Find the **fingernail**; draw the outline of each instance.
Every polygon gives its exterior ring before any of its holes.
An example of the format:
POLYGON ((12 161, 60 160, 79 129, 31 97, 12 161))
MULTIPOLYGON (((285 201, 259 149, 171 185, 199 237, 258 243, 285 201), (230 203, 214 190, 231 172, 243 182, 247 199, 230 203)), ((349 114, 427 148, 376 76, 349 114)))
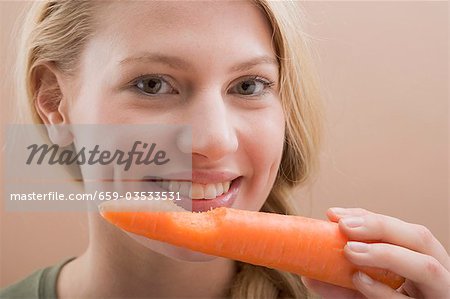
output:
POLYGON ((365 284, 370 285, 372 285, 374 281, 373 280, 373 279, 364 273, 360 271, 358 273, 358 279, 365 284))
POLYGON ((347 244, 348 248, 352 251, 360 253, 368 252, 369 250, 369 244, 361 242, 349 241, 347 244))
POLYGON ((350 228, 355 228, 360 226, 363 224, 364 220, 362 217, 348 217, 346 218, 342 218, 341 220, 345 226, 349 227, 350 228))
POLYGON ((330 210, 335 214, 341 215, 345 215, 346 213, 346 209, 342 208, 334 207, 336 208, 331 208, 330 210))

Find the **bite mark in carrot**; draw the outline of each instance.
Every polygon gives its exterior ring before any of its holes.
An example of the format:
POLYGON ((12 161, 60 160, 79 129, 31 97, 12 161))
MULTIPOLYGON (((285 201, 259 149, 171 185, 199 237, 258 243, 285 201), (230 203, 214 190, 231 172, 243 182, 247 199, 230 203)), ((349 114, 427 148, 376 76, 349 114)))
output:
POLYGON ((344 254, 343 249, 349 239, 340 231, 337 223, 304 217, 233 209, 221 207, 207 212, 201 213, 164 211, 156 212, 111 211, 101 210, 101 215, 111 223, 127 231, 153 239, 207 254, 218 256, 285 271, 352 289, 356 289, 352 281, 352 274, 359 269, 374 279, 396 289, 404 282, 404 278, 387 270, 369 267, 358 267, 348 261, 344 254))

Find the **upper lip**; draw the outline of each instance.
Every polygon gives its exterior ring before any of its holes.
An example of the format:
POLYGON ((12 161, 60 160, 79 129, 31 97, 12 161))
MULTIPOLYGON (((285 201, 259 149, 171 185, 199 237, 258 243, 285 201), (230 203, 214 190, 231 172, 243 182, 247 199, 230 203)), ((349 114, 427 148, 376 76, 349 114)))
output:
POLYGON ((240 175, 233 172, 228 171, 212 170, 191 170, 193 171, 188 171, 172 173, 162 175, 154 176, 146 176, 145 179, 152 180, 156 179, 163 180, 167 180, 188 181, 193 183, 204 184, 211 184, 220 183, 224 182, 231 181, 239 177, 240 175))

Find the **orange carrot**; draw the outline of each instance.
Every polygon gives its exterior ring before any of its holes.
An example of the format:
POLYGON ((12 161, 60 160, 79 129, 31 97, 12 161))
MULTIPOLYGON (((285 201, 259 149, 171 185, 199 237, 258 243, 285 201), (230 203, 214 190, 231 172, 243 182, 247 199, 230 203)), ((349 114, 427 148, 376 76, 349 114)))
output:
POLYGON ((396 289, 404 282, 404 278, 384 269, 365 267, 358 267, 348 261, 343 252, 347 239, 344 234, 340 231, 337 223, 297 216, 240 210, 221 207, 202 213, 164 211, 164 212, 101 211, 102 216, 113 224, 127 231, 153 239, 207 254, 224 257, 249 263, 290 272, 303 276, 345 287, 355 289, 352 280, 352 274, 357 270, 361 270, 373 278, 396 289))

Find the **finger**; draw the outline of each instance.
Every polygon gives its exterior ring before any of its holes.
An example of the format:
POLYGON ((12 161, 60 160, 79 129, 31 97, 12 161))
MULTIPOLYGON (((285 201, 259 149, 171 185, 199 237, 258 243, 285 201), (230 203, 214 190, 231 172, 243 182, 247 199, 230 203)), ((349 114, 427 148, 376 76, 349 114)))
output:
POLYGON ((435 257, 447 270, 450 270, 450 259, 448 254, 443 246, 425 226, 409 223, 393 217, 380 214, 373 213, 363 209, 351 209, 350 213, 339 218, 339 225, 341 229, 351 240, 372 241, 380 241, 398 245, 428 255, 435 257))
POLYGON ((400 293, 386 285, 372 279, 367 275, 361 272, 358 272, 353 275, 353 282, 356 288, 364 295, 368 298, 373 299, 383 299, 387 298, 394 299, 402 299, 411 298, 400 293))
POLYGON ((358 216, 365 215, 371 213, 370 211, 360 208, 351 208, 331 207, 333 208, 329 208, 326 212, 327 217, 332 221, 334 222, 338 222, 340 218, 344 217, 353 216, 358 216))
POLYGON ((406 280, 397 290, 397 292, 399 292, 405 295, 412 297, 417 297, 417 294, 421 294, 421 293, 417 286, 414 282, 410 280, 406 280))
POLYGON ((314 293, 320 296, 324 299, 365 299, 359 292, 346 288, 345 288, 324 282, 313 279, 302 277, 301 279, 306 287, 314 293))
POLYGON ((433 298, 438 298, 444 294, 450 285, 450 273, 433 257, 391 244, 379 243, 374 243, 370 244, 359 242, 348 242, 344 248, 344 252, 347 258, 353 263, 357 265, 375 267, 389 270, 406 278, 411 280, 417 284, 422 293, 433 298))

